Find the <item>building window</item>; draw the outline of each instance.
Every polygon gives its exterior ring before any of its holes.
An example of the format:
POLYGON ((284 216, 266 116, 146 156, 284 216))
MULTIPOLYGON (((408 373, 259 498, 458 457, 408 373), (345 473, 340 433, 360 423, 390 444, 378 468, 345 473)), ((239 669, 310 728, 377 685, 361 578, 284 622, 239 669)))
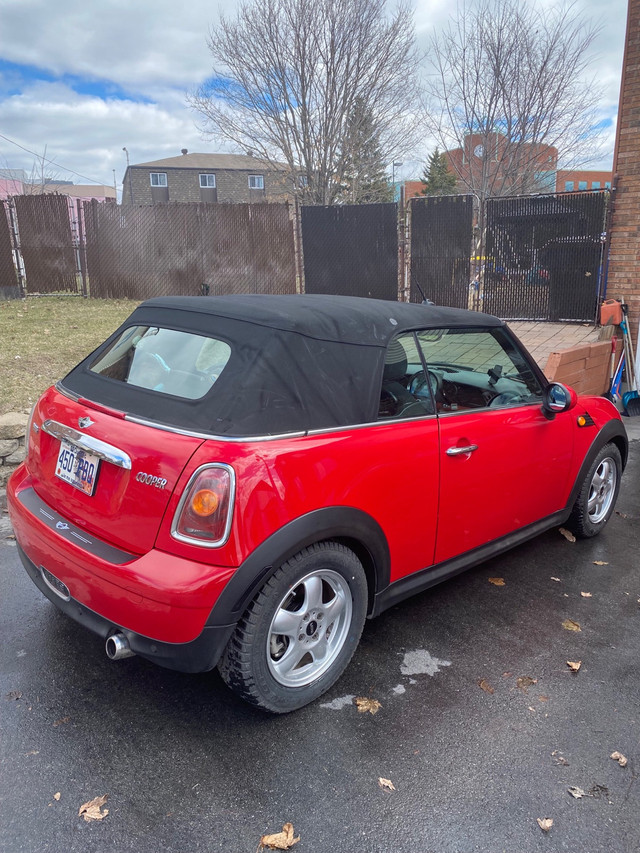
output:
POLYGON ((591 186, 593 190, 594 189, 600 189, 600 181, 593 181, 591 186))
POLYGON ((199 174, 199 184, 201 188, 216 188, 216 178, 215 174, 199 174))
POLYGON ((250 189, 255 190, 264 190, 264 175, 249 175, 248 180, 248 185, 250 189))
POLYGON ((611 189, 611 183, 610 181, 606 181, 605 184, 605 188, 607 189, 611 189))
POLYGON ((579 181, 578 184, 578 189, 581 191, 587 190, 587 181, 579 181))
POLYGON ((306 175, 298 175, 298 187, 301 188, 307 188, 308 186, 308 176, 306 175))
POLYGON ((156 173, 152 172, 150 175, 150 183, 152 187, 167 187, 167 177, 166 173, 156 173))
POLYGON ((565 190, 566 192, 570 192, 574 191, 574 182, 572 181, 565 181, 565 190))

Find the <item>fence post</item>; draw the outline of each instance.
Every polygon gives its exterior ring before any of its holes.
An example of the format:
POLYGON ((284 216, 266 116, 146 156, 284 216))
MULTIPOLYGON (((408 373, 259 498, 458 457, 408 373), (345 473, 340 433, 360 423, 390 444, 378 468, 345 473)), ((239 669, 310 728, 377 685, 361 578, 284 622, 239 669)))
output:
POLYGON ((21 298, 26 298, 27 289, 24 271, 24 262, 20 251, 19 234, 15 206, 13 197, 7 198, 7 208, 9 216, 9 222, 13 246, 13 251, 18 279, 18 284, 21 298))
POLYGON ((404 194, 404 186, 402 186, 400 200, 398 204, 398 300, 404 302, 410 302, 411 294, 411 204, 404 194))
POLYGON ((304 264, 301 219, 301 212, 299 202, 297 198, 292 201, 287 202, 289 209, 289 216, 292 223, 293 232, 294 254, 295 277, 296 293, 303 294, 305 292, 304 264))
POLYGON ((82 279, 82 294, 85 299, 88 295, 87 278, 86 245, 84 222, 84 209, 82 201, 79 197, 77 203, 78 241, 78 249, 81 275, 82 279))

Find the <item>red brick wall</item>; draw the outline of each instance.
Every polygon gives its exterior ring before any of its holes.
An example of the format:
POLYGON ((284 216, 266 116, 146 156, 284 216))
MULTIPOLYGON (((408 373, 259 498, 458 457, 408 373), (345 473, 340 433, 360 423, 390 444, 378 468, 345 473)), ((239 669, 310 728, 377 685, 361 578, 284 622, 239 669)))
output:
POLYGON ((621 295, 630 306, 630 326, 635 341, 640 319, 640 0, 629 0, 627 30, 613 171, 617 178, 617 189, 612 220, 610 258, 607 293, 609 297, 621 295))

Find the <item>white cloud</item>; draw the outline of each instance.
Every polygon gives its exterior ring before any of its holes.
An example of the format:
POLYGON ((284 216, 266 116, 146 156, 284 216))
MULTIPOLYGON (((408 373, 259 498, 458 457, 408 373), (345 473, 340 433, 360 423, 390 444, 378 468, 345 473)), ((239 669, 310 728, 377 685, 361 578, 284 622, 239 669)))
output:
MULTIPOLYGON (((40 155, 47 145, 47 157, 98 182, 112 184, 114 168, 120 185, 126 164, 122 146, 127 147, 132 164, 178 154, 183 146, 192 151, 216 150, 214 143, 203 141, 196 126, 197 116, 186 106, 185 95, 211 74, 211 61, 205 38, 220 8, 228 13, 238 6, 236 0, 223 0, 216 5, 207 0, 134 0, 0 0, 0 132, 40 155)), ((601 116, 614 117, 616 113, 626 16, 626 0, 610 0, 602 31, 594 47, 594 71, 606 93, 599 110, 601 116)), ((420 45, 426 49, 429 35, 455 11, 449 0, 416 0, 416 25, 420 45)), ((34 157, 0 138, 0 165, 31 170, 34 157)), ((576 0, 586 16, 603 14, 600 0, 576 0)), ((421 163, 407 159, 401 173, 403 178, 420 177, 421 163)), ((608 132, 608 165, 611 161, 614 132, 608 132)), ((58 169, 57 177, 83 181, 58 169)), ((542 0, 551 4, 561 0, 542 0)))

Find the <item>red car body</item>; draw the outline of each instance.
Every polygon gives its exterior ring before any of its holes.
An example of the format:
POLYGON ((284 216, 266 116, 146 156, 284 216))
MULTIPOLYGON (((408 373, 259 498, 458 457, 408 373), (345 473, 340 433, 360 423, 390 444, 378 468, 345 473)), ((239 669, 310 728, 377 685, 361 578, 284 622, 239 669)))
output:
MULTIPOLYGON (((601 447, 616 446, 624 467, 628 442, 618 414, 605 398, 578 398, 567 392, 563 410, 556 414, 545 404, 551 387, 524 351, 516 351, 542 390, 543 398, 520 405, 472 408, 440 401, 429 414, 263 435, 215 435, 133 415, 117 408, 109 394, 91 399, 77 395, 69 378, 46 392, 36 405, 30 422, 27 460, 10 479, 8 493, 10 514, 25 568, 41 591, 72 618, 104 637, 122 636, 127 649, 165 666, 195 673, 215 667, 250 605, 278 568, 315 543, 336 542, 356 556, 367 580, 366 613, 371 617, 406 597, 568 519, 587 473, 601 447), (224 539, 213 546, 179 537, 181 504, 196 473, 210 464, 221 466, 233 492, 224 539), (58 476, 61 439, 80 447, 86 435, 91 444, 119 450, 130 462, 102 460, 92 496, 58 476)), ((258 314, 263 300, 282 299, 285 313, 296 299, 329 312, 383 310, 378 302, 326 297, 256 297, 258 314)), ((401 329, 441 328, 448 318, 447 309, 402 305, 401 329)), ((373 380, 377 395, 384 384, 382 361, 373 380)), ((230 301, 237 317, 243 313, 243 300, 230 301)), ((501 322, 491 318, 491 328, 508 335, 501 322)), ((467 312, 451 312, 456 323, 463 323, 467 312)), ((483 315, 472 315, 467 321, 481 327, 483 315)), ((186 300, 190 312, 198 311, 197 300, 186 300)), ((462 375, 442 366, 442 377, 462 375)), ((382 302, 394 317, 399 306, 382 302)), ((384 353, 389 342, 383 339, 378 348, 384 353)))

